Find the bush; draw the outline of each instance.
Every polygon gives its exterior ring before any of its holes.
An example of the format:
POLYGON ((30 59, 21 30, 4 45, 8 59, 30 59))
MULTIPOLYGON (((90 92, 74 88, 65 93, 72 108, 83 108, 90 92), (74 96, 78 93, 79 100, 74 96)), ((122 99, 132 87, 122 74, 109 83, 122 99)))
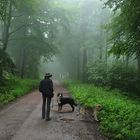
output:
POLYGON ((91 83, 92 82, 97 85, 106 85, 107 83, 107 74, 108 70, 107 72, 107 67, 105 63, 99 62, 95 62, 93 63, 89 63, 87 66, 87 71, 88 79, 91 83))
POLYGON ((95 85, 104 86, 108 86, 112 88, 116 88, 120 89, 124 91, 127 91, 139 94, 140 92, 140 80, 138 78, 138 71, 134 68, 136 67, 132 66, 127 67, 121 62, 117 62, 113 64, 108 66, 108 68, 104 63, 98 62, 94 62, 96 63, 90 63, 87 68, 87 72, 89 81, 95 84, 95 85))
POLYGON ((33 89, 37 87, 38 83, 38 81, 27 79, 21 79, 16 77, 10 76, 11 77, 7 77, 7 81, 5 86, 1 87, 0 88, 0 106, 4 105, 5 104, 15 100, 17 98, 26 94, 33 89))
POLYGON ((127 67, 123 64, 125 63, 118 62, 120 63, 115 63, 111 66, 110 67, 108 71, 108 73, 109 85, 113 88, 117 88, 122 89, 127 91, 131 90, 132 91, 137 91, 133 88, 135 88, 135 84, 136 84, 138 80, 137 75, 138 77, 137 73, 138 73, 136 69, 135 68, 131 66, 127 67))

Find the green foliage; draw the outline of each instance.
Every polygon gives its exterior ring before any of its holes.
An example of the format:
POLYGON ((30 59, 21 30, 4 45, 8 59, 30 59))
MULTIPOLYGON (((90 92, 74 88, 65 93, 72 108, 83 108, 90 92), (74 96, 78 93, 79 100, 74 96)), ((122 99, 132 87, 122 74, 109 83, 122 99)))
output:
POLYGON ((134 99, 129 98, 121 93, 117 91, 106 91, 106 90, 102 88, 96 87, 92 84, 84 84, 73 82, 75 83, 70 82, 72 83, 66 83, 66 85, 72 94, 80 104, 83 104, 84 106, 93 107, 97 104, 101 104, 103 106, 102 110, 98 113, 99 119, 101 120, 100 125, 101 132, 106 136, 113 140, 139 140, 140 136, 140 132, 139 134, 140 128, 140 100, 138 99, 132 98, 134 99))
MULTIPOLYGON (((1 64, 1 59, 7 59, 6 55, 6 52, 8 52, 10 60, 12 59, 14 62, 18 70, 19 74, 18 76, 22 77, 23 78, 30 78, 35 79, 39 77, 39 64, 41 59, 44 58, 44 60, 49 60, 52 56, 58 52, 57 46, 58 46, 55 42, 56 35, 58 26, 66 29, 68 25, 68 18, 66 10, 64 10, 61 6, 59 7, 52 2, 53 1, 39 0, 41 1, 35 0, 0 0, 0 27, 1 31, 0 40, 3 52, 3 55, 0 55, 0 62, 1 64)), ((3 70, 1 70, 1 67, 5 67, 4 66, 0 64, 0 77, 0 79, 3 72, 3 70)))
POLYGON ((116 55, 126 54, 131 55, 135 54, 138 57, 140 54, 140 37, 139 39, 140 33, 140 23, 139 19, 140 15, 140 1, 138 0, 107 0, 106 5, 107 5, 115 11, 115 15, 112 21, 109 26, 109 28, 112 33, 111 37, 110 42, 112 45, 111 52, 115 54, 116 55))
POLYGON ((66 11, 64 11, 62 7, 56 7, 54 6, 52 1, 40 0, 42 1, 34 0, 25 0, 21 1, 16 1, 16 10, 13 9, 15 17, 13 18, 12 22, 12 26, 10 26, 11 31, 10 36, 11 34, 10 46, 8 50, 11 56, 14 60, 16 65, 19 72, 19 76, 23 78, 30 78, 35 79, 39 77, 39 65, 41 60, 43 59, 46 61, 50 60, 58 51, 58 44, 55 44, 55 41, 58 27, 65 28, 67 28, 68 24, 66 13, 66 11))
POLYGON ((101 25, 105 23, 106 23, 109 18, 109 13, 108 9, 103 9, 101 8, 103 3, 100 1, 91 0, 77 1, 61 1, 59 5, 58 0, 55 0, 54 3, 56 2, 56 4, 58 7, 62 4, 63 8, 65 6, 66 11, 70 11, 70 15, 68 19, 70 21, 68 26, 69 28, 68 32, 60 28, 59 27, 59 31, 57 39, 57 43, 61 48, 60 52, 62 53, 58 56, 61 66, 62 64, 62 69, 60 72, 61 74, 63 70, 67 72, 69 76, 70 79, 74 79, 78 80, 83 79, 81 80, 86 81, 86 75, 84 75, 85 71, 85 67, 88 61, 92 59, 96 60, 103 59, 104 57, 105 47, 107 47, 103 44, 105 44, 106 33, 102 30, 101 25))
POLYGON ((3 85, 5 80, 4 77, 4 72, 7 72, 14 73, 16 69, 15 66, 15 65, 8 54, 6 53, 8 52, 4 52, 0 47, 0 85, 2 86, 3 85))
POLYGON ((107 67, 105 63, 96 61, 97 62, 91 63, 89 63, 87 67, 88 80, 91 82, 92 82, 97 85, 105 85, 107 81, 106 82, 107 78, 107 67))
POLYGON ((119 88, 125 90, 133 92, 132 91, 139 93, 139 89, 136 88, 136 85, 139 85, 138 73, 134 66, 131 66, 127 67, 123 64, 125 63, 116 62, 118 63, 115 63, 111 66, 110 67, 108 71, 108 73, 109 85, 114 88, 119 88))
POLYGON ((15 66, 9 55, 0 48, 0 68, 4 67, 3 68, 3 70, 8 71, 12 71, 13 68, 14 70, 15 66))
POLYGON ((5 84, 6 85, 2 87, 1 85, 0 90, 0 106, 1 106, 12 101, 16 100, 17 98, 26 94, 33 89, 36 88, 37 84, 38 86, 38 82, 34 80, 26 79, 22 79, 15 77, 11 75, 10 75, 8 76, 7 76, 5 84))
POLYGON ((139 95, 140 91, 140 82, 138 78, 138 73, 134 66, 129 66, 127 67, 124 63, 117 61, 118 62, 111 64, 113 65, 106 66, 106 64, 101 62, 89 63, 88 67, 87 68, 87 72, 89 81, 95 84, 95 85, 102 86, 107 86, 111 88, 117 88, 122 90, 125 91, 136 93, 139 95))
POLYGON ((7 0, 0 0, 0 19, 4 21, 7 17, 6 13, 7 15, 7 6, 9 5, 9 1, 7 0))

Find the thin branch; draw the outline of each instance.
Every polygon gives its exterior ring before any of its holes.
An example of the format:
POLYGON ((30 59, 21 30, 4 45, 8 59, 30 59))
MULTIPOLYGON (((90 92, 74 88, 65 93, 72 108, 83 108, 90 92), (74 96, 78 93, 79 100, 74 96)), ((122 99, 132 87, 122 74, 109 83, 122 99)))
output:
MULTIPOLYGON (((12 30, 9 34, 9 36, 16 32, 22 28, 26 26, 31 26, 32 24, 32 26, 36 24, 39 24, 37 23, 29 23, 31 24, 26 24, 22 25, 13 31, 12 30)), ((42 26, 48 26, 43 24, 42 24, 42 26)))
POLYGON ((47 14, 42 12, 40 13, 35 14, 31 14, 23 15, 24 14, 16 15, 12 15, 12 17, 19 17, 30 16, 34 16, 38 14, 40 15, 44 15, 47 14))
POLYGON ((11 16, 16 18, 17 17, 22 17, 26 15, 13 15, 11 16))
POLYGON ((12 30, 9 34, 9 36, 14 33, 21 29, 22 28, 26 26, 33 25, 31 24, 26 24, 22 25, 13 31, 12 30))
POLYGON ((8 40, 10 41, 17 40, 21 40, 29 38, 27 37, 23 37, 19 38, 12 38, 8 40))

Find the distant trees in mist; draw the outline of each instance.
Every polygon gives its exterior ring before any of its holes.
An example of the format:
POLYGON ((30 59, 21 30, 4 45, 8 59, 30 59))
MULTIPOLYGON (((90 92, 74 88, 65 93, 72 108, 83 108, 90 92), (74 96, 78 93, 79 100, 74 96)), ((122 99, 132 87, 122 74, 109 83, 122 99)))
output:
POLYGON ((35 78, 39 77, 39 72, 38 67, 39 69, 40 60, 42 57, 47 60, 53 56, 57 51, 57 49, 53 42, 54 42, 56 30, 58 25, 63 26, 61 20, 65 18, 65 13, 62 13, 62 9, 56 6, 55 3, 53 4, 48 1, 43 0, 39 1, 33 0, 27 1, 29 0, 1 0, 0 3, 0 42, 1 40, 0 47, 0 51, 2 55, 0 55, 0 75, 1 79, 4 75, 4 72, 13 71, 13 64, 14 66, 15 70, 15 74, 16 74, 23 78, 26 77, 31 78, 35 78), (10 63, 13 63, 11 66, 10 63), (7 64, 6 66, 4 65, 7 64))
POLYGON ((18 0, 0 0, 0 67, 0 77, 3 77, 5 72, 10 72, 15 73, 21 77, 35 78, 39 77, 40 64, 41 60, 49 61, 53 56, 57 54, 60 63, 71 79, 80 80, 88 82, 101 81, 109 81, 104 83, 108 83, 112 82, 104 77, 109 78, 109 74, 116 70, 111 71, 113 65, 116 63, 116 69, 120 69, 117 77, 121 77, 121 82, 124 77, 119 75, 124 69, 129 70, 128 75, 123 83, 131 83, 131 85, 139 84, 140 70, 140 37, 139 30, 140 4, 139 0, 129 0, 125 1, 113 0, 95 1, 97 0, 71 0, 67 1, 63 0, 56 0, 50 1, 42 0, 38 1, 36 0, 18 0), (135 75, 132 81, 128 77, 131 73, 135 75), (130 71, 133 66, 135 71, 130 71))
POLYGON ((134 91, 139 93, 139 87, 140 81, 139 76, 140 72, 139 51, 140 53, 139 36, 139 10, 140 5, 138 0, 134 2, 131 0, 126 1, 110 0, 102 2, 93 0, 85 0, 87 1, 75 2, 71 3, 72 7, 76 2, 77 7, 73 16, 73 19, 70 23, 69 28, 69 32, 61 31, 58 39, 64 41, 60 43, 62 48, 59 58, 62 65, 69 74, 70 79, 80 80, 88 82, 93 82, 100 85, 105 85, 116 88, 120 88, 124 90, 134 91), (131 12, 133 14, 131 17, 131 12))

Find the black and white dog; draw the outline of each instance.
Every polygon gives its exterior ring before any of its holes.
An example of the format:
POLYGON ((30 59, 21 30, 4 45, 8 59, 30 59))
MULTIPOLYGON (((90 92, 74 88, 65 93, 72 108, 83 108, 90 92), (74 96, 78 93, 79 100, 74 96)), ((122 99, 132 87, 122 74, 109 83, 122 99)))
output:
POLYGON ((63 105, 68 104, 71 106, 72 110, 73 112, 75 108, 73 107, 78 105, 75 103, 73 98, 69 97, 63 97, 63 94, 62 93, 58 93, 57 96, 58 108, 58 112, 61 112, 62 108, 63 105))

